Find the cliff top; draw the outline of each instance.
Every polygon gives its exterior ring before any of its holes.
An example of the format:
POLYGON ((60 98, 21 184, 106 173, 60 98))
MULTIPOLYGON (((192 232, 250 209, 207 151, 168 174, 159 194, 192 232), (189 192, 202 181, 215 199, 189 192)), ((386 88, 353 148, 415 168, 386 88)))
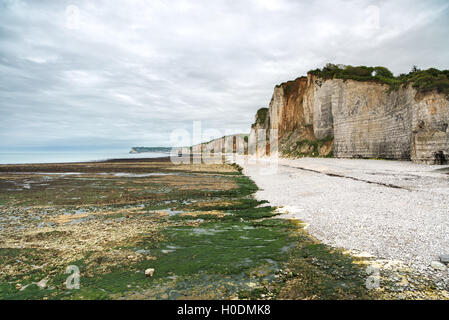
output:
POLYGON ((391 71, 384 67, 379 66, 375 67, 360 66, 340 65, 328 63, 324 68, 310 71, 307 73, 325 79, 339 79, 361 81, 371 81, 389 85, 392 89, 396 89, 404 85, 411 84, 418 92, 423 93, 434 91, 445 94, 449 99, 449 70, 440 70, 433 68, 425 70, 420 70, 415 65, 408 74, 401 74, 396 77, 391 71))
POLYGON ((258 110, 256 116, 256 123, 263 124, 265 122, 269 109, 265 107, 258 110))

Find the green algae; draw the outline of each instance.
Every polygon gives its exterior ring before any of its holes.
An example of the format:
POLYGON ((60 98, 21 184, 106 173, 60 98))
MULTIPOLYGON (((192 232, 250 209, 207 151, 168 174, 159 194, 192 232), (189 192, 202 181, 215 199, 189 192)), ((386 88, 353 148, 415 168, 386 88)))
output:
MULTIPOLYGON (((33 248, 0 248, 1 268, 11 265, 16 271, 0 278, 0 299, 175 299, 182 298, 215 299, 246 298, 250 299, 271 298, 364 298, 368 296, 362 285, 364 276, 361 268, 354 264, 352 258, 319 243, 310 237, 298 223, 276 218, 275 208, 267 205, 265 201, 257 201, 252 196, 257 187, 252 180, 241 174, 241 168, 234 166, 235 174, 224 175, 216 171, 213 176, 217 184, 221 184, 223 178, 232 180, 236 187, 228 190, 202 190, 203 186, 187 190, 174 189, 159 196, 143 197, 140 189, 135 191, 124 204, 110 203, 106 207, 96 206, 89 197, 82 196, 78 204, 87 202, 89 209, 81 211, 86 214, 92 209, 96 221, 88 220, 80 221, 81 227, 109 221, 121 223, 151 219, 166 226, 129 236, 120 241, 110 241, 107 252, 90 251, 83 253, 82 258, 66 263, 78 267, 80 271, 80 289, 66 289, 65 282, 68 275, 62 265, 51 265, 36 269, 20 269, 25 265, 45 266, 47 257, 58 257, 59 252, 33 248), (110 252, 128 252, 132 255, 139 252, 141 259, 116 259, 110 252), (176 212, 195 212, 195 217, 180 213, 157 216, 156 212, 165 210, 176 212), (113 212, 103 216, 97 212, 128 209, 134 205, 137 210, 130 212, 113 212), (42 289, 33 283, 48 278, 47 286, 42 289), (146 277, 144 271, 149 268, 155 269, 153 277, 146 277), (219 213, 223 215, 214 215, 209 212, 219 213)), ((56 230, 46 230, 33 235, 29 241, 61 241, 66 237, 73 237, 73 233, 56 230)), ((152 187, 134 182, 128 178, 121 177, 113 180, 124 183, 120 187, 114 184, 105 185, 114 194, 122 192, 124 188, 152 187)), ((55 200, 47 193, 39 204, 55 200)))

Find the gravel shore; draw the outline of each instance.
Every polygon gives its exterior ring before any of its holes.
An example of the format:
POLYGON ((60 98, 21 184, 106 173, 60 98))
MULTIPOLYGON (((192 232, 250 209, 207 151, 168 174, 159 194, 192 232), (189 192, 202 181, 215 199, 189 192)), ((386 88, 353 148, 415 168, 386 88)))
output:
POLYGON ((272 172, 275 165, 273 160, 245 161, 241 158, 236 161, 244 168, 244 174, 252 178, 260 188, 256 195, 258 199, 265 199, 275 206, 283 206, 286 213, 282 217, 300 219, 309 224, 308 229, 311 234, 324 243, 362 253, 366 253, 379 259, 398 260, 420 272, 448 280, 448 270, 436 270, 430 266, 432 262, 439 261, 440 254, 449 254, 449 166, 434 166, 415 164, 411 162, 374 160, 305 158, 292 160, 286 159, 279 159, 276 172, 272 172))

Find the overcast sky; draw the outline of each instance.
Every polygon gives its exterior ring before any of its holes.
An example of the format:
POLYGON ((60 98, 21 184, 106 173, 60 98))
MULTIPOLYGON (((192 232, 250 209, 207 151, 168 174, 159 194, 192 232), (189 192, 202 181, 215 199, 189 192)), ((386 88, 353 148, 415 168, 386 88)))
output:
POLYGON ((413 65, 449 69, 449 3, 445 1, 425 1, 247 0, 196 0, 58 1, 34 0, 24 1, 0 0, 0 149, 53 147, 66 148, 127 148, 133 146, 158 146, 170 144, 170 132, 177 128, 191 129, 193 120, 202 120, 202 128, 248 132, 257 108, 268 106, 274 85, 297 77, 328 62, 357 65, 386 66, 396 74, 409 71, 413 65))

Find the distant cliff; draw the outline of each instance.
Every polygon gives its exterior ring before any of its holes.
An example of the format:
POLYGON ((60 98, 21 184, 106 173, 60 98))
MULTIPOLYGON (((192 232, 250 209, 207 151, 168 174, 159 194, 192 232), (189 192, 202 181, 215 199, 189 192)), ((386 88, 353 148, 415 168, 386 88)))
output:
POLYGON ((198 144, 191 147, 193 153, 217 152, 243 154, 247 153, 248 143, 249 134, 236 134, 234 135, 230 135, 215 139, 211 140, 211 141, 198 144))
MULTIPOLYGON (((376 158, 410 160, 417 162, 432 164, 446 163, 449 158, 449 79, 449 72, 432 69, 421 71, 417 69, 406 75, 395 77, 386 68, 378 67, 374 68, 329 65, 324 68, 311 71, 308 75, 276 86, 269 107, 260 109, 256 115, 256 120, 252 127, 249 141, 263 141, 263 135, 270 136, 270 129, 277 129, 280 156, 287 157, 315 156, 345 158, 376 158)), ((269 144, 264 148, 250 150, 250 154, 264 155, 272 152, 269 144)))
POLYGON ((142 153, 153 152, 160 153, 169 153, 171 150, 171 148, 167 147, 132 147, 130 152, 128 152, 133 154, 142 153))

